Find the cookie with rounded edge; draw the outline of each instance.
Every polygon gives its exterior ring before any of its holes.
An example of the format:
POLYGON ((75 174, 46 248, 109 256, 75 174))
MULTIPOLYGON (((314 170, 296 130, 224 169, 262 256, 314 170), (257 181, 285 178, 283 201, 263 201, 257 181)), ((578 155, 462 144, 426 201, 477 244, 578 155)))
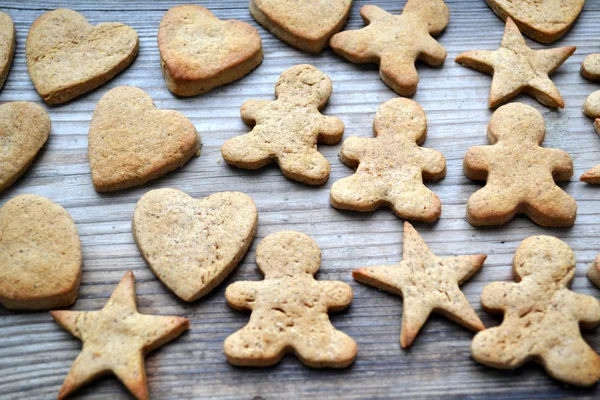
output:
POLYGON ((58 9, 46 13, 38 18, 30 28, 26 43, 26 56, 29 75, 40 96, 49 104, 57 104, 69 101, 100 86, 128 67, 137 55, 139 47, 138 35, 134 29, 121 23, 101 23, 95 26, 90 24, 84 16, 70 9, 58 9))
POLYGON ((600 254, 599 254, 594 261, 590 266, 587 272, 587 276, 590 281, 600 288, 600 254))
POLYGON ((510 221, 516 214, 524 214, 540 226, 561 227, 572 226, 576 218, 577 206, 575 200, 554 183, 557 181, 568 181, 573 174, 573 161, 569 154, 561 150, 541 147, 545 134, 545 124, 542 115, 533 107, 519 103, 510 103, 499 108, 493 114, 488 127, 488 139, 492 145, 471 147, 466 154, 464 161, 464 172, 469 179, 486 182, 485 186, 470 197, 467 206, 468 222, 475 226, 485 226, 500 225, 510 221))
POLYGON ((0 12, 0 89, 2 88, 12 64, 16 43, 16 34, 14 24, 10 16, 6 13, 0 12))
POLYGON ((529 361, 539 362, 550 376, 571 385, 590 386, 600 380, 600 357, 582 338, 580 328, 594 328, 600 324, 600 302, 594 297, 573 292, 569 287, 575 275, 575 257, 570 247, 559 239, 548 236, 533 236, 524 240, 517 249, 513 262, 513 272, 517 283, 493 282, 484 287, 481 297, 481 303, 485 311, 505 316, 500 326, 484 330, 475 336, 471 345, 471 356, 478 362, 494 368, 515 369, 529 361))
POLYGON ((502 20, 506 21, 509 17, 513 19, 521 31, 526 35, 539 42, 547 44, 555 41, 561 37, 570 29, 582 10, 585 0, 485 0, 488 5, 502 20))
POLYGON ((357 346, 353 339, 335 328, 329 320, 328 312, 343 310, 349 306, 353 297, 353 290, 346 284, 339 281, 318 281, 313 278, 320 266, 321 253, 317 244, 308 236, 298 232, 282 231, 270 235, 263 239, 256 249, 256 262, 264 277, 264 281, 238 281, 227 288, 225 296, 229 305, 239 311, 252 310, 250 320, 246 326, 228 337, 224 344, 224 351, 228 361, 233 365, 262 367, 277 364, 286 353, 294 353, 305 365, 315 368, 343 368, 349 366, 356 358, 357 346))
POLYGON ((595 80, 600 80, 600 54, 589 54, 584 60, 581 66, 580 72, 586 79, 595 80))
POLYGON ((82 258, 81 244, 75 224, 66 210, 59 205, 44 197, 36 195, 20 195, 9 200, 0 210, 0 304, 8 309, 29 310, 39 310, 63 307, 73 304, 77 298, 81 278, 82 258))
MULTIPOLYGON (((585 115, 589 117, 594 118, 594 126, 596 131, 600 136, 600 91, 597 91, 588 96, 584 104, 583 111, 585 115)), ((600 164, 587 171, 580 177, 580 181, 582 181, 591 184, 600 184, 600 164)))
POLYGON ((181 299, 190 302, 204 296, 222 282, 237 265, 246 253, 256 233, 258 214, 255 204, 248 195, 238 192, 224 192, 216 193, 202 199, 195 199, 180 191, 173 189, 158 189, 146 193, 137 203, 133 218, 132 228, 134 237, 141 253, 150 268, 161 281, 181 299))
POLYGON ((207 92, 214 88, 237 80, 248 74, 262 62, 263 54, 261 39, 256 29, 247 23, 236 20, 221 21, 207 9, 201 6, 188 4, 174 7, 167 11, 161 20, 158 32, 158 43, 163 74, 168 88, 172 93, 182 96, 191 96, 207 92))
POLYGON ((330 165, 326 158, 317 150, 317 143, 336 144, 341 140, 345 126, 340 119, 323 115, 319 112, 326 104, 332 92, 332 83, 328 76, 311 65, 304 64, 294 66, 283 72, 277 81, 275 91, 276 101, 258 100, 249 100, 241 106, 241 116, 244 122, 254 128, 250 133, 227 140, 221 148, 222 156, 227 163, 240 168, 257 169, 274 162, 278 164, 283 174, 288 178, 312 185, 321 185, 327 181, 330 171, 330 165))
POLYGON ((344 27, 350 12, 352 0, 304 0, 300 3, 288 0, 251 0, 249 8, 251 14, 256 21, 276 37, 292 46, 311 53, 318 53, 327 47, 330 38, 344 27))
POLYGON ((27 170, 48 139, 51 129, 51 120, 43 108, 32 102, 18 101, 0 105, 0 144, 2 148, 0 155, 0 193, 5 190, 18 180, 27 170))
POLYGON ((396 98, 386 102, 378 109, 373 126, 376 138, 351 137, 345 140, 340 155, 341 162, 356 169, 356 174, 333 183, 330 194, 330 202, 335 208, 359 211, 372 211, 382 205, 389 205, 399 217, 412 220, 435 221, 441 213, 441 202, 438 196, 423 184, 423 179, 434 180, 443 178, 446 173, 446 163, 443 154, 435 150, 420 147, 426 139, 427 131, 426 114, 417 102, 402 98, 396 98))
POLYGON ((199 155, 200 138, 193 124, 182 114, 173 110, 161 110, 156 108, 150 96, 140 89, 132 86, 121 86, 108 91, 97 103, 90 125, 88 149, 92 179, 96 191, 101 192, 115 191, 144 184, 182 166, 196 154, 199 155))
POLYGON ((564 101, 559 91, 549 77, 554 72, 575 52, 576 47, 572 46, 549 49, 535 50, 528 47, 517 26, 511 18, 507 18, 504 34, 500 48, 494 51, 482 50, 464 52, 456 57, 456 62, 464 66, 493 76, 490 90, 489 107, 494 108, 508 101, 522 92, 526 93, 537 99, 540 103, 553 108, 564 108, 564 101))
POLYGON ((375 5, 366 5, 361 8, 360 12, 366 26, 359 30, 344 31, 333 36, 330 42, 333 51, 354 63, 376 63, 380 65, 380 76, 384 83, 402 96, 412 96, 416 91, 419 79, 415 64, 418 60, 434 66, 438 66, 443 64, 447 55, 446 49, 433 38, 441 33, 449 23, 449 10, 443 0, 408 0, 401 15, 393 15, 375 5))

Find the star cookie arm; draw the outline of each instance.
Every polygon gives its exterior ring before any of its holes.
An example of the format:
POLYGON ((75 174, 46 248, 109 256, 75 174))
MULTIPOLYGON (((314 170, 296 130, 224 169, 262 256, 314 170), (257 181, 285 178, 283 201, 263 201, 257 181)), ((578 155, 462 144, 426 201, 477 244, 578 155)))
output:
POLYGON ((454 272, 457 279, 458 284, 461 284, 471 278, 474 274, 480 270, 487 256, 482 254, 472 255, 460 256, 444 259, 444 263, 454 272))
POLYGON ((318 142, 331 145, 339 143, 342 138, 344 130, 344 124, 339 118, 327 116, 322 116, 319 121, 319 133, 318 142))
POLYGON ((488 74, 492 75, 494 73, 495 55, 493 51, 486 51, 482 50, 480 51, 469 51, 462 53, 456 57, 455 61, 460 64, 466 67, 488 74))
POLYGON ((97 357, 83 349, 74 362, 66 378, 65 379, 57 397, 58 400, 62 400, 68 396, 74 391, 108 372, 108 369, 99 362, 97 357))
POLYGON ((464 159, 463 166, 464 173, 467 178, 474 180, 486 180, 488 175, 489 167, 488 156, 487 152, 488 146, 478 146, 474 147, 471 147, 466 154, 464 159))
POLYGON ((576 51, 576 47, 572 46, 565 46, 567 47, 553 48, 554 49, 536 50, 535 55, 536 61, 543 66, 547 66, 547 70, 548 76, 554 72, 576 51))
POLYGON ((266 100, 253 100, 255 99, 246 101, 241 107, 240 110, 241 117, 245 124, 250 126, 254 126, 259 114, 261 110, 267 107, 270 101, 266 100))
POLYGON ((556 149, 547 149, 552 168, 553 177, 555 181, 568 181, 573 175, 573 161, 570 155, 566 152, 562 150, 556 149))
POLYGON ((420 148, 423 159, 421 166, 423 170, 423 178, 429 180, 435 180, 442 179, 446 174, 446 161, 444 155, 440 152, 436 150, 432 149, 424 148, 420 148))
POLYGON ((244 281, 238 281, 228 286, 225 295, 226 299, 229 305, 233 308, 240 311, 252 309, 253 302, 257 299, 258 289, 260 282, 244 281))
POLYGON ((431 305, 425 305, 418 299, 404 298, 403 303, 402 326, 401 331, 400 342, 402 347, 406 348, 411 346, 419 332, 431 313, 432 309, 431 305))
POLYGON ((400 269, 397 265, 390 265, 386 266, 379 266, 360 268, 352 271, 352 275, 353 279, 359 282, 397 295, 402 296, 401 284, 400 269))
POLYGON ((85 316, 85 312, 70 311, 62 310, 55 310, 50 312, 51 316, 53 317, 59 326, 70 333, 77 338, 82 339, 80 330, 78 324, 80 318, 85 316))
POLYGON ((327 308, 332 311, 339 311, 344 309, 348 307, 352 301, 353 297, 353 292, 350 286, 342 282, 338 281, 329 281, 325 282, 319 282, 319 285, 323 288, 326 298, 327 308))

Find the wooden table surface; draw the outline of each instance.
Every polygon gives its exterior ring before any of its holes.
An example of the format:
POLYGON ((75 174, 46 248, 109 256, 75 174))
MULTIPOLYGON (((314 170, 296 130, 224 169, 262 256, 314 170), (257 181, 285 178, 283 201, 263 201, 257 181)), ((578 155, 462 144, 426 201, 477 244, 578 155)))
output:
MULTIPOLYGON (((328 184, 316 188, 285 179, 274 165, 254 172, 230 167, 221 160, 220 147, 225 140, 248 131, 238 114, 241 104, 251 98, 273 99, 274 85, 279 74, 294 64, 310 63, 327 73, 333 81, 333 93, 324 113, 342 118, 346 126, 345 138, 354 135, 372 137, 372 121, 378 106, 397 95, 380 81, 376 65, 352 65, 328 50, 314 56, 287 46, 255 23, 248 12, 248 0, 208 0, 199 2, 222 19, 240 19, 257 27, 263 40, 265 59, 260 67, 244 79, 200 96, 179 99, 168 92, 161 74, 156 37, 160 17, 179 1, 0 0, 0 10, 10 14, 17 27, 17 48, 11 72, 0 94, 0 103, 25 99, 42 105, 52 118, 52 133, 44 150, 23 178, 0 196, 0 206, 16 195, 31 193, 42 195, 62 205, 75 220, 83 246, 83 280, 74 310, 100 310, 126 270, 133 269, 137 279, 137 302, 142 313, 190 317, 191 329, 173 342, 152 353, 145 359, 151 396, 156 399, 242 398, 359 398, 438 397, 501 398, 600 397, 600 388, 576 389, 549 378, 539 365, 531 363, 515 371, 494 370, 475 363, 469 351, 473 333, 442 317, 432 315, 410 350, 402 350, 399 345, 402 299, 352 281, 351 270, 363 266, 396 263, 401 259, 402 223, 388 208, 365 214, 338 211, 329 205, 329 191, 333 182, 353 173, 337 159, 341 145, 319 147, 333 166, 328 184), (234 311, 225 303, 224 290, 233 281, 262 279, 255 265, 255 248, 263 237, 279 230, 296 230, 312 236, 323 250, 319 280, 342 280, 354 288, 354 301, 347 311, 331 315, 333 324, 356 340, 360 349, 354 366, 341 370, 316 370, 305 367, 293 356, 287 356, 278 366, 267 368, 237 368, 228 364, 222 350, 224 338, 246 324, 250 315, 234 311), (138 252, 130 229, 135 203, 147 190, 173 187, 199 198, 226 189, 246 192, 255 200, 260 214, 257 236, 242 263, 214 292, 190 305, 177 299, 155 278, 138 252), (194 123, 203 140, 202 154, 180 169, 144 186, 109 194, 96 194, 91 183, 87 152, 87 134, 94 107, 102 95, 118 85, 134 85, 148 92, 159 108, 180 110, 194 123), (43 103, 28 78, 25 59, 25 40, 31 23, 45 12, 62 6, 81 12, 92 24, 113 20, 133 26, 140 36, 140 54, 129 68, 104 86, 67 104, 50 107, 43 103)), ((552 77, 566 101, 564 110, 550 110, 523 94, 514 100, 533 105, 543 114, 547 127, 545 146, 564 149, 574 157, 575 177, 562 187, 578 201, 579 213, 574 228, 547 230, 520 216, 502 228, 476 229, 466 222, 466 201, 481 185, 464 177, 461 164, 468 147, 487 144, 486 129, 492 112, 487 106, 490 77, 454 63, 454 59, 462 50, 499 48, 504 25, 482 0, 449 0, 450 24, 439 40, 449 53, 443 69, 419 65, 420 84, 414 98, 426 111, 430 134, 424 146, 444 152, 448 171, 446 179, 428 185, 443 201, 442 217, 434 224, 414 224, 432 250, 440 256, 482 253, 489 255, 483 269, 462 288, 486 326, 496 326, 500 320, 483 312, 478 299, 485 283, 511 280, 511 260, 519 242, 531 235, 551 234, 567 242, 575 251, 578 267, 572 290, 599 297, 600 293, 585 277, 586 268, 600 250, 600 188, 580 183, 577 177, 600 161, 600 142, 591 120, 581 113, 583 100, 600 85, 583 79, 578 70, 585 55, 600 51, 600 1, 588 0, 572 30, 551 47, 574 44, 578 50, 552 77)), ((54 399, 82 344, 54 323, 48 312, 11 312, 0 308, 0 399, 54 399)), ((106 377, 79 390, 73 398, 129 398, 125 389, 115 377, 106 377)), ((402 10, 405 0, 360 1, 353 5, 347 28, 356 29, 363 26, 358 10, 366 3, 377 4, 395 14, 402 10)), ((600 352, 600 331, 584 331, 584 338, 600 352)), ((527 38, 532 49, 545 47, 527 38)))

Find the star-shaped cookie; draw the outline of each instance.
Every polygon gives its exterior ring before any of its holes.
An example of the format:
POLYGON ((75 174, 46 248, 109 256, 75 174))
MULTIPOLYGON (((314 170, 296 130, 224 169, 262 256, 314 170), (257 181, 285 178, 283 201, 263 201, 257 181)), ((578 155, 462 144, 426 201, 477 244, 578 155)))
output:
POLYGON ((438 313, 471 330, 478 331, 486 329, 459 288, 461 283, 467 280, 480 269, 487 255, 473 255, 442 258, 435 256, 429 249, 412 225, 405 221, 404 229, 403 258, 399 265, 378 266, 355 269, 352 273, 353 278, 357 281, 403 297, 403 312, 400 342, 403 348, 409 347, 433 310, 438 313))
POLYGON ((135 297, 135 282, 133 272, 128 270, 102 310, 93 312, 61 311, 51 311, 51 314, 60 326, 83 341, 83 349, 73 364, 58 395, 59 400, 64 398, 75 390, 98 377, 110 372, 114 373, 137 399, 149 399, 144 362, 145 354, 171 341, 189 328, 189 320, 181 317, 143 315, 137 312, 135 297))
POLYGON ((529 48, 518 28, 511 18, 507 18, 504 34, 500 49, 493 51, 470 51, 460 54, 455 60, 462 65, 489 74, 493 76, 490 92, 489 107, 494 108, 504 103, 522 92, 529 94, 548 107, 557 107, 564 108, 564 101, 556 87, 549 77, 558 68, 574 53, 576 47, 571 46, 540 50, 534 50, 529 48))

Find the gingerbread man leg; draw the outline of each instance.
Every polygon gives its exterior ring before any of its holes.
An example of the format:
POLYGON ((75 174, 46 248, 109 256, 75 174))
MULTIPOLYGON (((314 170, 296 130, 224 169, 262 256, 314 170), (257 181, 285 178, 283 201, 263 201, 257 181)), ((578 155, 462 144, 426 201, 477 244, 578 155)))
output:
POLYGON ((522 365, 530 356, 527 349, 516 335, 503 327, 496 327, 479 332, 474 338, 471 346, 472 356, 478 362, 495 368, 512 369, 522 365))
POLYGON ((278 155, 278 163, 284 175, 289 178, 309 184, 318 185, 325 183, 329 177, 330 167, 329 163, 321 153, 314 149, 310 149, 306 151, 283 153, 278 155))
POLYGON ((276 364, 283 356, 286 344, 282 336, 272 334, 269 330, 259 329, 259 322, 252 323, 252 318, 247 326, 231 335, 225 340, 224 349, 227 359, 231 364, 241 366, 268 366, 276 364))
POLYGON ((575 200, 565 192, 557 186, 553 186, 543 191, 534 199, 530 200, 527 208, 526 213, 533 221, 542 226, 573 226, 577 212, 577 205, 575 200))
POLYGON ((577 338, 566 348, 562 346, 553 347, 541 357, 543 364, 550 375, 559 380, 577 385, 582 385, 586 386, 591 385, 600 379, 600 358, 583 339, 577 338), (594 365, 594 368, 589 367, 594 365))
POLYGON ((301 359, 303 363, 315 368, 327 367, 332 368, 343 368, 351 364, 354 360, 356 353, 356 343, 349 336, 338 330, 328 321, 322 321, 321 326, 312 326, 304 328, 317 333, 322 333, 319 335, 311 335, 309 331, 292 342, 293 347, 297 356, 301 359), (321 334, 325 332, 329 333, 327 335, 321 334), (321 339, 318 342, 313 341, 321 339))
POLYGON ((372 211, 378 208, 383 202, 383 196, 386 190, 382 180, 374 179, 369 175, 357 173, 349 177, 340 180, 334 183, 331 190, 330 201, 335 208, 342 209, 349 209, 357 211, 372 211))
POLYGON ((513 196, 508 190, 499 194, 498 191, 487 185, 473 194, 468 200, 467 209, 468 220, 471 225, 478 226, 501 225, 511 220, 516 215, 518 206, 517 194, 513 196))
POLYGON ((396 57, 385 55, 381 58, 380 75, 382 80, 397 93, 403 96, 411 96, 415 94, 419 80, 414 58, 400 56, 396 57))
POLYGON ((430 222, 436 220, 441 215, 441 202, 438 196, 424 185, 419 182, 411 181, 413 182, 403 182, 394 186, 388 195, 391 207, 396 214, 402 218, 420 221, 430 222))
POLYGON ((226 141, 221 148, 222 156, 228 164, 243 168, 252 169, 257 169, 266 165, 272 161, 271 154, 265 150, 263 146, 255 142, 255 139, 249 134, 237 136, 226 141))

